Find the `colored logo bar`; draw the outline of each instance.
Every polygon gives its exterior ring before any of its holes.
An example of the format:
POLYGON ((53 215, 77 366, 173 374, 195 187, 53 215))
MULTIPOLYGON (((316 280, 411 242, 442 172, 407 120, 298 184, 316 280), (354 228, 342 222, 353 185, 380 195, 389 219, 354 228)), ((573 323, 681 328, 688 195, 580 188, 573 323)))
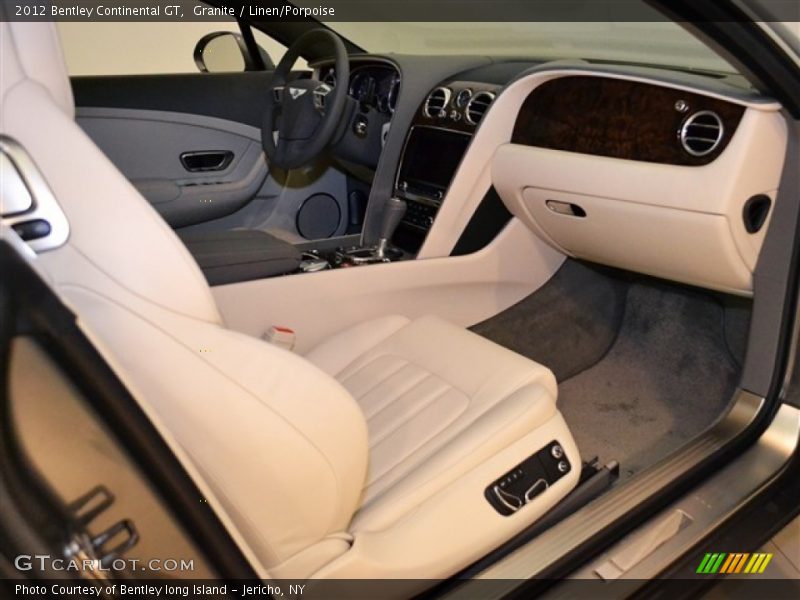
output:
POLYGON ((773 553, 706 553, 696 571, 699 574, 762 574, 773 557, 773 553))

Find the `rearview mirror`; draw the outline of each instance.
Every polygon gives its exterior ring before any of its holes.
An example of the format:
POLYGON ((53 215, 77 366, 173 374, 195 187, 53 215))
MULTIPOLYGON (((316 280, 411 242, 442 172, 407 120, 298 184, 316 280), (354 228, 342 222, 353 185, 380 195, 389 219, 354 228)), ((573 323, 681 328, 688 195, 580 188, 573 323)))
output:
MULTIPOLYGON (((194 60, 199 70, 204 73, 241 72, 256 69, 246 44, 241 34, 225 31, 209 33, 199 40, 194 49, 194 60)), ((267 69, 274 68, 273 62, 265 51, 259 47, 259 51, 264 65, 267 69)))

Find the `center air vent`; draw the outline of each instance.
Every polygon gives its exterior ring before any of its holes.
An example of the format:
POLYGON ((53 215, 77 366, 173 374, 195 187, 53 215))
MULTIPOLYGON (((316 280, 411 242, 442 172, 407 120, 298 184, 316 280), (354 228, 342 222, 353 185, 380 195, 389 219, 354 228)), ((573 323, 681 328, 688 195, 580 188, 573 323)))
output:
POLYGON ((438 87, 430 93, 425 102, 423 110, 424 115, 428 117, 438 117, 440 112, 446 108, 451 96, 451 89, 444 87, 438 87))
POLYGON ((700 111, 688 117, 682 126, 679 133, 681 144, 685 151, 694 157, 703 157, 713 152, 719 145, 723 138, 724 128, 721 118, 715 113, 710 111, 700 111))
POLYGON ((494 100, 496 94, 486 91, 481 91, 474 94, 467 105, 465 112, 466 119, 471 125, 476 125, 480 122, 492 101, 494 100))

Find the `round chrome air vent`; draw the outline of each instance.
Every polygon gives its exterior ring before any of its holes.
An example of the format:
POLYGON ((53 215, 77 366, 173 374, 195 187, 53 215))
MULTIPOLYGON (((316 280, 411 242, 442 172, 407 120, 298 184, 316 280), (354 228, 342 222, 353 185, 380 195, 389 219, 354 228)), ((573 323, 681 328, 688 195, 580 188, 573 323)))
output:
POLYGON ((714 111, 700 111, 689 116, 684 122, 679 132, 679 139, 684 150, 691 155, 697 157, 707 156, 717 148, 723 139, 724 127, 722 120, 714 111))
POLYGON ((492 102, 495 98, 495 94, 487 91, 479 91, 472 96, 467 105, 465 111, 465 117, 468 122, 473 125, 477 125, 481 120, 492 102))
POLYGON ((423 109, 424 115, 428 117, 438 117, 440 112, 448 105, 451 95, 451 89, 444 87, 437 87, 430 93, 425 102, 423 109))

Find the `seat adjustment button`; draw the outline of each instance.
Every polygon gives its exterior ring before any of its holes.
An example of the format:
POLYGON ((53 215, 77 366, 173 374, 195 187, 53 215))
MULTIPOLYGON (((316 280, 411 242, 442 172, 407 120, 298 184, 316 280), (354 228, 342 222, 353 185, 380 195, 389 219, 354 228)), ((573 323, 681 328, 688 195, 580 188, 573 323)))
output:
POLYGON ((510 516, 528 504, 571 471, 571 466, 564 449, 557 440, 553 440, 533 454, 484 488, 484 497, 499 514, 505 516, 510 516))
POLYGON ((27 241, 35 240, 45 237, 51 233, 51 227, 48 221, 41 219, 31 220, 17 223, 12 226, 15 232, 19 235, 22 240, 27 241))

